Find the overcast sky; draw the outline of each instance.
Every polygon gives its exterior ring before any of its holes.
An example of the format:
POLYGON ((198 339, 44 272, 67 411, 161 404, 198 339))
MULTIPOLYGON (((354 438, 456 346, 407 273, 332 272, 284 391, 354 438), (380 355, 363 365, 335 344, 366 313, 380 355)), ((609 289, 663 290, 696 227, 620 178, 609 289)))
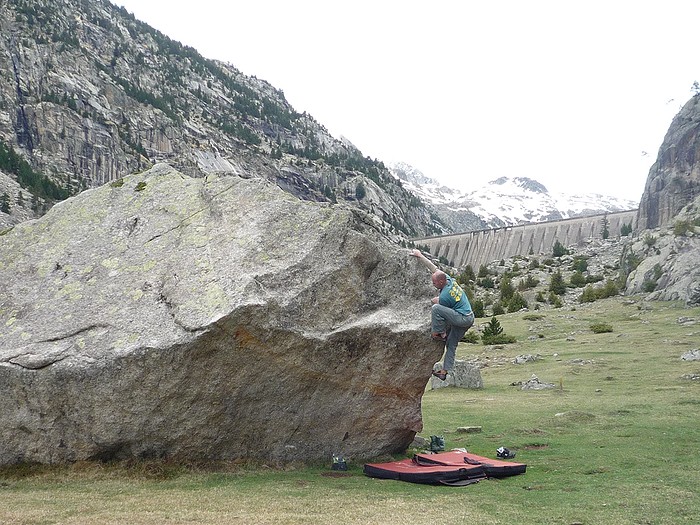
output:
POLYGON ((698 52, 699 1, 693 0, 598 0, 576 1, 505 0, 501 1, 327 0, 114 0, 136 16, 172 38, 197 49, 205 57, 227 61, 246 74, 263 78, 282 91, 297 112, 308 111, 336 137, 345 136, 366 155, 386 162, 405 161, 446 185, 466 190, 504 175, 532 177, 552 191, 609 194, 638 201, 671 119, 692 95, 693 82, 700 79, 698 52))

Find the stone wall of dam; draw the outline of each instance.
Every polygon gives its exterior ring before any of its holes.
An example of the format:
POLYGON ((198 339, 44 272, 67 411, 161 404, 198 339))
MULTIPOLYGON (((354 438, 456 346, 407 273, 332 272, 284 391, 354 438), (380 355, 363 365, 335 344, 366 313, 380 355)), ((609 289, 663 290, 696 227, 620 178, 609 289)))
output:
POLYGON ((619 238, 623 225, 629 225, 636 229, 637 209, 628 211, 524 225, 413 239, 416 246, 423 247, 427 246, 431 254, 436 257, 445 257, 453 267, 462 268, 469 264, 476 271, 482 264, 519 255, 535 254, 545 256, 551 256, 553 247, 557 240, 566 247, 583 243, 592 238, 602 238, 605 217, 610 238, 619 238))

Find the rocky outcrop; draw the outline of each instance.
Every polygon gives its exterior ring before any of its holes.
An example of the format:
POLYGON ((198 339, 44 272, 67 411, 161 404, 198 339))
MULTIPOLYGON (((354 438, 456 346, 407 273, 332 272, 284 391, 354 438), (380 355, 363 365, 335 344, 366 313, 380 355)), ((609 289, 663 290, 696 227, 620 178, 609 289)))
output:
POLYGON ((639 230, 651 229, 667 225, 683 208, 700 194, 700 166, 697 161, 700 157, 700 95, 694 95, 684 106, 673 120, 659 150, 656 162, 650 169, 639 208, 637 226, 639 230))
POLYGON ((646 230, 635 235, 634 241, 624 248, 622 259, 624 264, 633 263, 634 269, 627 278, 626 293, 649 293, 647 300, 667 300, 682 301, 690 306, 700 305, 700 267, 697 262, 700 258, 700 197, 697 198, 674 215, 673 223, 653 230, 646 230))
POLYGON ((433 364, 441 355, 439 344, 428 342, 429 278, 409 256, 377 235, 370 216, 338 206, 299 201, 263 179, 228 176, 188 177, 161 163, 143 174, 128 176, 60 203, 39 220, 22 223, 0 236, 0 443, 0 464, 30 461, 50 463, 88 459, 143 457, 207 460, 245 457, 272 460, 330 459, 332 452, 359 459, 404 450, 421 428, 420 401, 433 364))

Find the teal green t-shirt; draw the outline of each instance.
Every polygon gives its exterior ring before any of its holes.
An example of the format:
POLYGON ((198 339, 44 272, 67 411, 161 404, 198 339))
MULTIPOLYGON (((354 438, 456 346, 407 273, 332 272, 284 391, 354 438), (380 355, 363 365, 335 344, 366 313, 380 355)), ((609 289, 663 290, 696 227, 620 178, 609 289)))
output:
POLYGON ((472 309, 466 294, 456 281, 449 276, 447 276, 447 282, 439 294, 439 304, 449 307, 461 314, 466 315, 471 313, 472 309))

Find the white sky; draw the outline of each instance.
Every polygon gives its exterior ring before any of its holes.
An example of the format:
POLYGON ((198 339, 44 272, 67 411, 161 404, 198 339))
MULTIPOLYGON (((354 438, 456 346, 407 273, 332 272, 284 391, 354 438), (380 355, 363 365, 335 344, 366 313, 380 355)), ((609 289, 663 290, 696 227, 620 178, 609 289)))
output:
POLYGON ((346 136, 366 155, 386 162, 404 161, 445 184, 465 190, 501 176, 526 176, 536 179, 552 191, 572 193, 600 193, 638 200, 671 119, 692 95, 691 85, 700 78, 697 54, 700 4, 697 0, 494 0, 488 1, 340 0, 113 0, 145 22, 178 41, 196 48, 203 56, 229 62, 244 73, 264 79, 281 90, 297 112, 308 111, 336 137, 346 136))

